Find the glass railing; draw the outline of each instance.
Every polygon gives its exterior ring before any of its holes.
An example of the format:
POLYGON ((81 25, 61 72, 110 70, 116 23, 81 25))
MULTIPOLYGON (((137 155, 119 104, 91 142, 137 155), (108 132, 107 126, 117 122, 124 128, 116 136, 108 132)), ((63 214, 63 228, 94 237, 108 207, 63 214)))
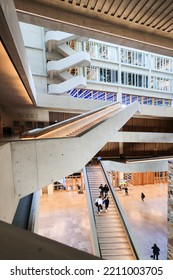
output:
POLYGON ((73 89, 68 92, 68 94, 74 98, 90 99, 95 100, 101 100, 105 101, 116 102, 117 100, 117 95, 116 93, 101 91, 92 90, 82 89, 73 89))
MULTIPOLYGON (((73 89, 68 92, 69 95, 73 98, 89 99, 94 100, 100 100, 104 101, 117 102, 117 93, 102 91, 93 90, 87 89, 73 89)), ((172 101, 171 99, 164 99, 152 97, 141 96, 130 94, 122 94, 122 98, 121 103, 124 105, 128 105, 136 101, 137 101, 141 104, 150 105, 160 106, 167 107, 171 107, 172 101)))

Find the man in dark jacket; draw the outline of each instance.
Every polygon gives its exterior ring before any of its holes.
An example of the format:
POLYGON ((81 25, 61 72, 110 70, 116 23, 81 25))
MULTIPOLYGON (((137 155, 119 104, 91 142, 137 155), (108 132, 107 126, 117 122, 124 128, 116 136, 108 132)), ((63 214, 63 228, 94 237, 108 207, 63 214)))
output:
POLYGON ((155 244, 150 248, 153 249, 153 259, 159 260, 158 259, 159 254, 160 250, 159 247, 155 244))

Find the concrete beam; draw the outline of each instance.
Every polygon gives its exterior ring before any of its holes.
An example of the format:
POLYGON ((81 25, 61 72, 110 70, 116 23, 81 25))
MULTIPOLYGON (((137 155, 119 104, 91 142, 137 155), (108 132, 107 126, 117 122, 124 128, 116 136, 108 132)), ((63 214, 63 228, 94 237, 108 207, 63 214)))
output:
POLYGON ((158 159, 154 159, 150 161, 148 160, 141 162, 139 161, 126 163, 122 163, 110 161, 104 161, 104 168, 108 171, 129 172, 127 173, 136 172, 156 172, 160 171, 160 172, 164 171, 168 171, 168 159, 156 160, 158 159))
POLYGON ((125 132, 121 131, 116 133, 115 133, 110 142, 115 142, 134 143, 173 143, 173 134, 171 133, 166 133, 140 132, 125 132))
POLYGON ((113 102, 108 101, 98 100, 86 99, 78 98, 76 103, 76 98, 71 98, 73 97, 66 95, 68 96, 62 95, 58 96, 52 95, 42 94, 38 94, 38 100, 37 98, 38 104, 38 106, 45 108, 55 108, 56 110, 80 113, 96 109, 112 103, 113 102), (56 103, 56 108, 55 106, 56 103))
POLYGON ((173 107, 156 106, 152 105, 146 105, 142 104, 140 107, 140 112, 136 113, 136 116, 144 116, 163 118, 172 118, 173 116, 173 107))

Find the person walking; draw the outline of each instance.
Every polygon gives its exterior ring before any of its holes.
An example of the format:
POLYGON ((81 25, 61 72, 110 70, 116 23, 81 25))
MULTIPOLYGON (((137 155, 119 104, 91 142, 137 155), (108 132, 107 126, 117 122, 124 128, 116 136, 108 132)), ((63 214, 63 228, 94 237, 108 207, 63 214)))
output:
POLYGON ((95 204, 98 209, 98 210, 99 215, 101 211, 102 213, 103 206, 102 208, 103 201, 100 195, 97 199, 96 198, 95 204))
POLYGON ((103 187, 104 189, 103 184, 100 184, 99 188, 100 190, 100 194, 102 197, 103 193, 103 187))
POLYGON ((105 184, 103 188, 103 196, 106 198, 108 196, 109 188, 107 184, 105 184))
POLYGON ((153 250, 153 259, 159 260, 158 259, 158 257, 160 252, 160 248, 155 244, 150 248, 153 250))
POLYGON ((141 200, 144 201, 145 196, 143 192, 141 194, 141 200))
POLYGON ((105 208, 106 212, 107 212, 109 205, 109 197, 107 195, 106 198, 104 200, 105 208))
POLYGON ((125 190, 125 194, 128 196, 129 195, 128 192, 128 188, 126 187, 123 189, 125 190))

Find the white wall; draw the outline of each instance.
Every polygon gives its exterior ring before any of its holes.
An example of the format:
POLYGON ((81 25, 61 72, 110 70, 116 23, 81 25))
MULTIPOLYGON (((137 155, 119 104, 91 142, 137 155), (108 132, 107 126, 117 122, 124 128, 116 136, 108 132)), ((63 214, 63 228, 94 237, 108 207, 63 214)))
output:
POLYGON ((20 26, 27 54, 28 60, 31 70, 37 94, 38 93, 47 93, 47 75, 46 64, 45 49, 44 32, 44 28, 39 26, 27 24, 25 23, 20 23, 20 26))

